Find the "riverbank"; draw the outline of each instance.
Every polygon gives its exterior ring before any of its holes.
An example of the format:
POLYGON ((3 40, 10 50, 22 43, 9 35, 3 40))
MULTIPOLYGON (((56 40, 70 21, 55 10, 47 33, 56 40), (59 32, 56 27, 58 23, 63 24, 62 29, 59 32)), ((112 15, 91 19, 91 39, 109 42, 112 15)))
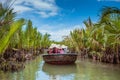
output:
POLYGON ((80 50, 80 52, 78 54, 78 60, 79 58, 84 59, 88 58, 93 60, 94 61, 102 62, 105 63, 116 64, 120 64, 120 53, 116 54, 115 54, 114 50, 110 48, 106 48, 106 50, 102 51, 102 50, 98 52, 94 51, 93 51, 89 49, 83 48, 85 49, 80 50))
POLYGON ((15 72, 13 71, 18 71, 25 68, 25 64, 24 64, 26 61, 35 59, 36 57, 42 53, 43 53, 43 50, 41 49, 34 49, 30 48, 32 49, 7 49, 4 53, 4 54, 0 56, 0 69, 6 72, 6 71, 15 72))

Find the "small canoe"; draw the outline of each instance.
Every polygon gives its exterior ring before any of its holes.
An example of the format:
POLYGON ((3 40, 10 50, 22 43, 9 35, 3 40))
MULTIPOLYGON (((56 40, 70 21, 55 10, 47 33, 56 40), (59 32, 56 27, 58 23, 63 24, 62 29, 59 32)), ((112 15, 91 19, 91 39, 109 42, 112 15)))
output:
POLYGON ((43 57, 43 61, 44 59, 45 63, 52 64, 71 64, 75 63, 75 62, 77 58, 77 54, 71 53, 67 53, 69 54, 44 54, 43 57))

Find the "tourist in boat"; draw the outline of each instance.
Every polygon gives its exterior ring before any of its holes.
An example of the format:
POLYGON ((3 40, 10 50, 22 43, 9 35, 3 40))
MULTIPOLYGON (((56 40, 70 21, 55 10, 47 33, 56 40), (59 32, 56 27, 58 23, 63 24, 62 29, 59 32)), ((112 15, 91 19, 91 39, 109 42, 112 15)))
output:
POLYGON ((53 50, 51 47, 48 51, 48 54, 52 54, 53 50))
POLYGON ((54 53, 54 54, 58 53, 58 49, 55 47, 54 46, 52 53, 54 53))
POLYGON ((64 54, 64 49, 62 47, 60 50, 60 54, 64 54))

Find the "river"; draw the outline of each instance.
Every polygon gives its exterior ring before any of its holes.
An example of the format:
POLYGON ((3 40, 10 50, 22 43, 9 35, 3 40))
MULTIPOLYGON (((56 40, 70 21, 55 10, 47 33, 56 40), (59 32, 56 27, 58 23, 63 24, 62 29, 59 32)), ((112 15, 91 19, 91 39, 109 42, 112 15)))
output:
POLYGON ((26 63, 25 67, 26 68, 18 72, 6 72, 0 71, 0 80, 120 80, 120 65, 107 64, 93 61, 91 60, 85 59, 87 60, 77 60, 75 64, 69 65, 51 65, 44 63, 44 62, 41 57, 42 56, 38 56, 35 60, 29 61, 26 63))

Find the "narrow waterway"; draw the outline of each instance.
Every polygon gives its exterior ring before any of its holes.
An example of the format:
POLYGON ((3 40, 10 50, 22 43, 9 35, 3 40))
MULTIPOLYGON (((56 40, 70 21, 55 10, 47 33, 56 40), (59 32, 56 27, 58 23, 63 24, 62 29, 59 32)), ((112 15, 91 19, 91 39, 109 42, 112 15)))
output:
POLYGON ((51 65, 44 63, 44 62, 41 57, 40 55, 39 57, 38 57, 34 60, 27 62, 26 65, 25 69, 22 70, 18 72, 14 72, 14 73, 9 72, 3 73, 5 72, 0 71, 0 80, 120 80, 120 65, 106 64, 92 61, 88 60, 78 60, 75 64, 69 65, 51 65))

